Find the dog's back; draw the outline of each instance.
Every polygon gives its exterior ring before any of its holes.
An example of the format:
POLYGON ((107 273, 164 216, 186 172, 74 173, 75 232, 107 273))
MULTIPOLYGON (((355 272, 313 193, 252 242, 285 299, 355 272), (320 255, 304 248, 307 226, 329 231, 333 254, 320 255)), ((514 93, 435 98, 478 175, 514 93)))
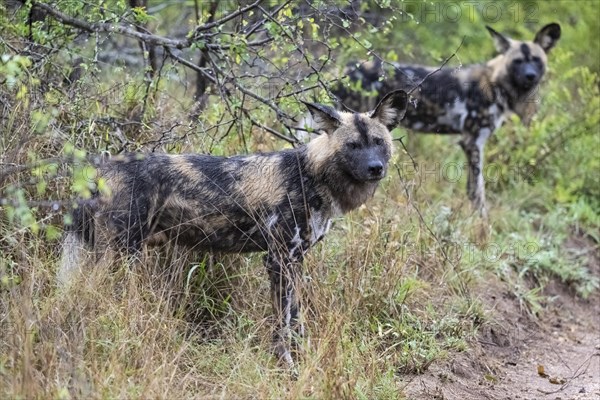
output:
POLYGON ((484 65, 471 65, 460 69, 446 68, 439 69, 420 65, 368 63, 368 64, 349 65, 347 72, 351 80, 359 76, 362 87, 377 91, 375 95, 356 92, 344 86, 337 86, 334 93, 338 98, 341 107, 360 110, 368 109, 371 103, 379 101, 382 94, 396 87, 406 91, 413 90, 406 114, 401 124, 415 131, 443 134, 450 133, 455 134, 462 133, 465 129, 465 124, 472 126, 476 123, 471 120, 477 117, 490 115, 490 111, 497 119, 496 123, 501 124, 505 105, 492 106, 497 103, 490 80, 491 74, 484 65))
POLYGON ((107 193, 95 192, 93 200, 94 206, 86 205, 74 209, 70 232, 76 239, 90 247, 98 246, 104 236, 111 241, 105 244, 130 252, 138 252, 144 242, 152 239, 156 245, 158 238, 199 250, 226 252, 262 251, 267 249, 268 234, 263 228, 274 224, 280 219, 295 218, 296 224, 305 224, 301 215, 293 215, 293 211, 299 209, 299 201, 305 202, 309 208, 315 203, 323 204, 321 189, 304 169, 307 163, 305 151, 290 150, 281 152, 248 156, 220 157, 195 154, 173 155, 161 154, 131 155, 117 161, 104 164, 99 169, 99 174, 105 181, 107 193), (303 197, 298 196, 298 189, 303 183, 307 186, 303 197))

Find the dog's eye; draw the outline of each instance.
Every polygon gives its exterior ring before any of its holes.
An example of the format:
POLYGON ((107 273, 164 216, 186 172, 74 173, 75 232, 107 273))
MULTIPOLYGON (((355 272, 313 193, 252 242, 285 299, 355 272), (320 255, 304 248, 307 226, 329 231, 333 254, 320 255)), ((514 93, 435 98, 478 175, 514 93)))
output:
POLYGON ((360 143, 356 142, 350 142, 349 144, 348 142, 348 147, 353 150, 355 150, 360 148, 360 143))
POLYGON ((383 145, 383 139, 382 139, 378 137, 377 136, 374 140, 375 145, 379 146, 383 145))
POLYGON ((523 59, 515 59, 514 58, 513 63, 517 64, 521 64, 523 61, 523 59))
POLYGON ((533 62, 537 63, 538 64, 542 63, 541 62, 541 58, 536 56, 535 56, 533 57, 532 58, 533 62))

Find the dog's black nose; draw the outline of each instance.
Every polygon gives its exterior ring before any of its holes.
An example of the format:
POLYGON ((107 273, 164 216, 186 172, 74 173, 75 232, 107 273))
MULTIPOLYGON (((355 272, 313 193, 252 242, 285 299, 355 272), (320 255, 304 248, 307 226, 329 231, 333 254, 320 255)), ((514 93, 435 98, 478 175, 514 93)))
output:
POLYGON ((531 82, 535 80, 537 78, 537 74, 533 72, 527 72, 525 75, 526 79, 531 82))
POLYGON ((383 163, 380 161, 370 161, 368 165, 368 170, 371 176, 375 177, 379 177, 382 175, 383 171, 383 163))

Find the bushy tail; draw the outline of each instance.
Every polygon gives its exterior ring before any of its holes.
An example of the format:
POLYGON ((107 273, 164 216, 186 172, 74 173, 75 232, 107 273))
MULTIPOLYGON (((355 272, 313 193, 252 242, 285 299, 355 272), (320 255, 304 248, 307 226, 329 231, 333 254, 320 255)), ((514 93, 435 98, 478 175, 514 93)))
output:
POLYGON ((88 204, 84 204, 74 209, 72 213, 72 223, 68 226, 63 243, 62 256, 57 276, 58 286, 66 286, 72 280, 75 274, 80 270, 85 250, 85 247, 92 248, 94 241, 94 219, 92 207, 88 204))

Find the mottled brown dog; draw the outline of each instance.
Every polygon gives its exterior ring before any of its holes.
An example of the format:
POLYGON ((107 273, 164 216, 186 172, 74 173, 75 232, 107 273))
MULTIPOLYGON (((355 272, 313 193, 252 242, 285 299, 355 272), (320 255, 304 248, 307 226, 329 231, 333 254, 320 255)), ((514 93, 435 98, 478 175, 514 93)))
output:
POLYGON ((373 112, 360 114, 340 112, 328 106, 306 103, 319 129, 325 132, 306 145, 295 149, 245 156, 223 157, 195 154, 170 155, 164 154, 133 154, 117 161, 108 162, 99 168, 99 175, 105 179, 111 195, 96 193, 91 203, 75 210, 71 229, 66 238, 60 276, 63 281, 68 279, 70 271, 77 266, 76 252, 85 244, 99 253, 110 247, 126 254, 136 256, 145 244, 167 242, 202 251, 231 253, 266 252, 265 263, 270 278, 273 306, 278 318, 274 341, 277 357, 292 365, 289 343, 293 330, 302 335, 302 328, 298 322, 299 303, 296 292, 296 284, 300 278, 302 260, 307 250, 323 238, 330 227, 332 218, 357 208, 371 198, 381 179, 385 176, 392 149, 390 130, 400 122, 406 110, 407 96, 404 91, 394 91, 383 98, 373 112))
POLYGON ((537 96, 539 84, 546 70, 547 60, 546 54, 554 47, 561 34, 560 26, 554 22, 541 28, 532 41, 521 41, 510 39, 488 27, 500 55, 484 64, 464 66, 458 69, 446 68, 436 71, 437 67, 397 64, 384 66, 380 61, 349 65, 347 73, 351 81, 360 81, 365 92, 376 91, 380 96, 369 97, 341 86, 337 87, 334 93, 345 108, 353 110, 369 109, 369 103, 393 89, 409 90, 416 87, 402 125, 415 131, 444 134, 462 134, 461 146, 466 154, 468 171, 467 193, 474 206, 485 216, 486 212, 483 171, 483 156, 485 144, 490 135, 500 127, 506 117, 512 113, 517 114, 525 124, 529 123, 536 110, 539 100, 537 96))

